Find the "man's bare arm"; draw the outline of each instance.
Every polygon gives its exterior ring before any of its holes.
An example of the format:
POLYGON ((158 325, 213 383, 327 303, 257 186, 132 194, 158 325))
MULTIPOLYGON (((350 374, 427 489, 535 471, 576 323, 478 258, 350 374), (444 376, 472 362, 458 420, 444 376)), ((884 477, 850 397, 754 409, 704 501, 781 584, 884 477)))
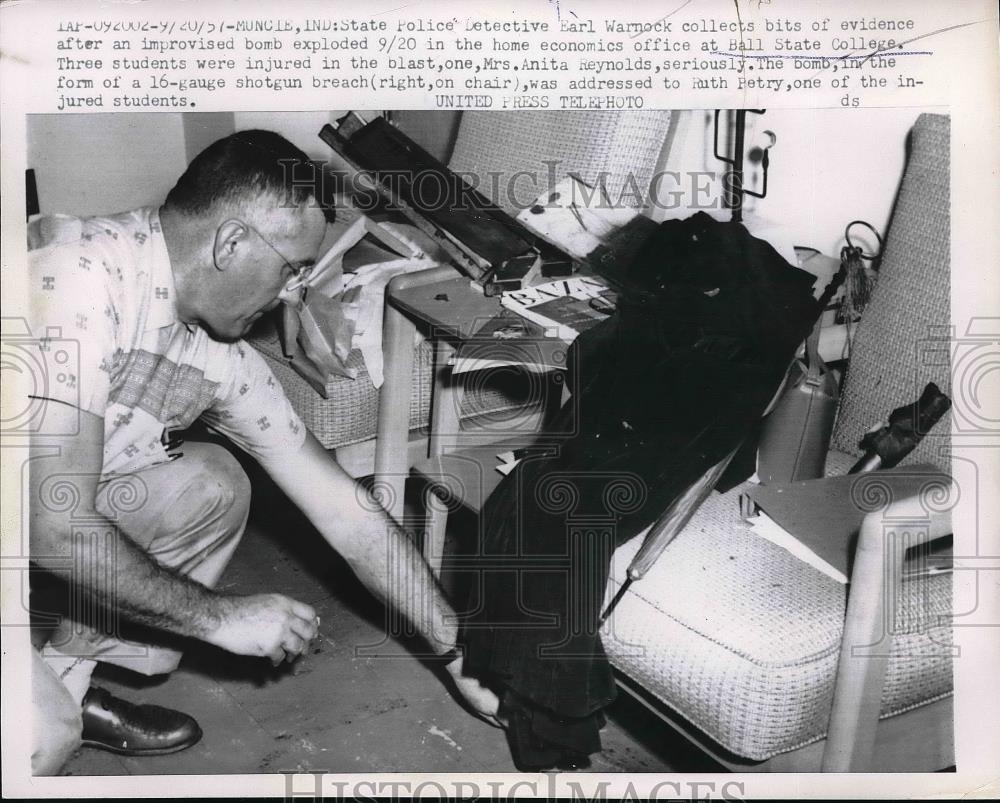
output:
MULTIPOLYGON (((405 531, 380 507, 371 495, 342 469, 310 433, 295 457, 265 463, 264 467, 279 486, 310 520, 329 544, 346 559, 359 578, 372 593, 404 615, 426 639, 436 654, 444 654, 456 647, 457 629, 453 610, 444 598, 428 566, 405 531)), ((447 666, 465 700, 481 715, 494 718, 498 705, 496 697, 472 678, 462 677, 462 659, 457 659, 447 666)))
POLYGON ((33 438, 30 471, 30 549, 33 563, 77 584, 98 599, 114 599, 123 618, 205 641, 235 653, 270 657, 274 663, 299 655, 315 634, 315 612, 310 607, 282 595, 224 596, 159 564, 95 510, 95 499, 102 466, 104 423, 99 417, 56 402, 46 403, 45 420, 56 433, 73 430, 68 424, 79 418, 79 432, 71 436, 39 435, 33 438), (80 548, 74 556, 71 516, 99 524, 103 521, 115 539, 114 550, 80 548), (49 487, 55 481, 71 485, 78 501, 72 511, 51 503, 49 487), (78 570, 68 575, 66 564, 75 565, 78 570))
POLYGON ((389 517, 368 492, 339 466, 312 435, 308 434, 305 442, 295 457, 265 463, 264 467, 286 494, 310 520, 329 544, 346 559, 359 578, 373 594, 402 613, 426 639, 434 652, 442 654, 455 647, 457 632, 452 610, 443 597, 426 563, 405 531, 389 517))

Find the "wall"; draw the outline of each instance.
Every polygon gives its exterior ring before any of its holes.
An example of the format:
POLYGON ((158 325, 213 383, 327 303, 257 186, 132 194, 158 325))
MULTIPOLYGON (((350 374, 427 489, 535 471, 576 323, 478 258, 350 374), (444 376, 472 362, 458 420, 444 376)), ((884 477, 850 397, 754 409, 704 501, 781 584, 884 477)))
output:
POLYGON ((318 133, 325 124, 331 123, 346 113, 345 111, 331 111, 329 112, 303 112, 291 114, 284 112, 238 112, 234 114, 235 130, 256 129, 264 129, 277 132, 301 149, 311 158, 325 160, 329 158, 330 148, 318 137, 318 133))
POLYGON ((321 127, 345 112, 274 113, 258 112, 254 113, 170 113, 29 115, 27 119, 27 166, 35 168, 41 212, 83 215, 99 215, 161 203, 189 162, 204 146, 239 129, 262 128, 278 131, 312 157, 326 160, 330 149, 316 136, 321 127))
POLYGON ((107 214, 161 202, 187 164, 182 117, 180 113, 69 115, 28 115, 27 120, 27 166, 35 169, 41 212, 86 215, 107 214))
MULTIPOLYGON (((747 215, 758 215, 781 225, 795 244, 814 247, 830 255, 838 256, 846 224, 855 219, 867 220, 884 236, 904 166, 906 137, 921 109, 837 109, 793 110, 768 109, 764 115, 748 115, 747 149, 768 143, 764 130, 774 131, 778 142, 771 148, 767 198, 746 200, 747 215)), ((678 135, 670 162, 671 169, 721 172, 722 164, 713 158, 713 112, 692 111, 678 135)), ((760 168, 747 169, 746 186, 760 190, 760 168)), ((715 183, 710 197, 718 202, 721 184, 715 183)))
POLYGON ((760 203, 760 210, 769 217, 788 221, 804 242, 830 254, 839 254, 845 225, 856 218, 869 221, 884 237, 905 164, 907 136, 921 109, 878 109, 858 110, 822 109, 809 111, 768 111, 763 118, 780 139, 772 151, 773 172, 769 176, 769 197, 760 203))
POLYGON ((182 114, 186 158, 188 162, 192 161, 201 151, 216 141, 235 132, 235 117, 233 112, 210 112, 208 113, 186 113, 182 114))

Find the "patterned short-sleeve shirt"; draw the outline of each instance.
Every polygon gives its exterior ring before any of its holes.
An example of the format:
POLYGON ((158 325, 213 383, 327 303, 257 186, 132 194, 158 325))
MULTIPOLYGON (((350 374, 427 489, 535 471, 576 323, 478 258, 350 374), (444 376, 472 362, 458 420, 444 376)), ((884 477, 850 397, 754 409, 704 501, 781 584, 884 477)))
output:
POLYGON ((256 458, 267 461, 301 448, 306 429, 261 356, 244 342, 225 343, 214 340, 202 328, 182 323, 177 316, 173 275, 156 208, 145 208, 104 218, 68 219, 57 242, 29 253, 33 333, 40 338, 42 351, 56 337, 72 347, 59 350, 67 364, 49 366, 44 396, 101 416, 104 421, 103 475, 132 472, 168 460, 164 432, 188 427, 199 417, 256 458))

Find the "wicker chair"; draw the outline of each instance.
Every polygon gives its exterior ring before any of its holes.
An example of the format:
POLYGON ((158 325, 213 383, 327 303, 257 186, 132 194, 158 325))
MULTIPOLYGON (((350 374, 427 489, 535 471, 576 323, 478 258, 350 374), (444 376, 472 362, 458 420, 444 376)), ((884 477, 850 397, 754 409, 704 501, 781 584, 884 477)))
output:
MULTIPOLYGON (((602 641, 622 687, 729 769, 747 771, 862 771, 937 770, 954 764, 952 720, 951 579, 947 572, 902 580, 900 540, 928 541, 950 534, 949 499, 913 498, 875 505, 862 524, 848 588, 751 531, 741 516, 739 498, 746 485, 722 494, 713 492, 644 578, 627 591, 602 630, 602 641)), ((882 415, 916 397, 929 380, 951 394, 948 360, 922 359, 922 352, 939 355, 949 315, 949 118, 923 114, 912 130, 909 159, 889 230, 877 289, 857 329, 826 473, 841 474, 858 458, 860 437, 882 415)), ((444 457, 427 478, 457 492, 449 482, 464 471, 481 483, 465 482, 466 500, 474 509, 499 481, 494 472, 479 470, 460 453, 444 457)), ((944 418, 905 462, 931 463, 950 475, 950 417, 944 418)), ((605 604, 617 593, 643 538, 634 538, 614 553, 605 604)), ((441 567, 441 554, 428 554, 432 567, 441 567)), ((431 515, 445 517, 448 511, 438 503, 431 515)), ((431 550, 443 550, 442 537, 433 540, 431 550)))
MULTIPOLYGON (((672 112, 590 112, 570 113, 520 112, 465 112, 460 118, 449 167, 477 180, 480 191, 511 214, 517 214, 553 183, 572 171, 593 182, 602 171, 606 175, 609 192, 627 195, 630 180, 644 188, 668 151, 674 116, 672 112)), ((331 379, 324 399, 292 369, 282 352, 274 323, 263 322, 248 341, 262 353, 306 424, 327 449, 334 449, 342 466, 356 477, 373 473, 379 396, 359 351, 350 354, 349 365, 357 370, 357 379, 331 379)), ((522 382, 508 370, 487 383, 479 378, 463 397, 461 413, 463 424, 472 426, 477 419, 489 418, 494 429, 499 416, 523 414, 523 407, 538 396, 529 377, 522 382)), ((429 344, 417 345, 410 402, 411 454, 414 460, 426 449, 426 429, 430 412, 434 356, 429 344)), ((389 258, 375 256, 373 262, 389 258)))

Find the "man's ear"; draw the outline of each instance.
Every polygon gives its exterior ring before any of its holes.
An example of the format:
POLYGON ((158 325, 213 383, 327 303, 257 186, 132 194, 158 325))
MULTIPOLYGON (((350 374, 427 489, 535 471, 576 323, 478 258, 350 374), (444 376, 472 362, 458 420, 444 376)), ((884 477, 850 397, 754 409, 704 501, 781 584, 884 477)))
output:
POLYGON ((236 263, 240 250, 248 248, 248 229, 241 221, 230 219, 223 222, 217 229, 213 249, 214 263, 217 269, 223 271, 228 269, 236 263))

